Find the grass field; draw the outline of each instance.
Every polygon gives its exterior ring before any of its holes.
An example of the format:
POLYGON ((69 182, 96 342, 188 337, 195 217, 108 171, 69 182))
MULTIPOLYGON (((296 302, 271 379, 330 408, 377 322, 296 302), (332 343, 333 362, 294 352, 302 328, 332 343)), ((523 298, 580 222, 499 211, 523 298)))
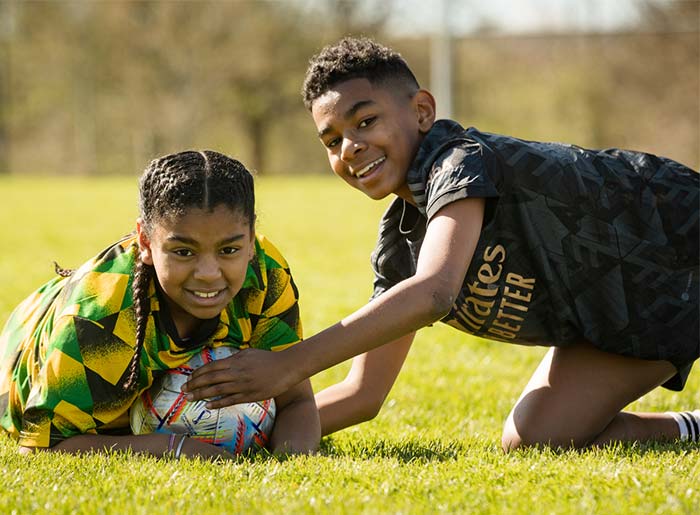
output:
MULTIPOLYGON (((545 349, 520 347, 478 340, 438 325, 420 332, 403 371, 379 418, 323 439, 321 455, 280 460, 268 456, 217 464, 194 460, 170 462, 123 454, 75 456, 44 454, 20 458, 14 442, 0 434, 0 513, 94 514, 335 513, 634 514, 700 514, 700 447, 689 445, 622 445, 578 452, 526 451, 504 455, 498 446, 501 424, 545 349)), ((387 203, 372 202, 330 178, 259 178, 258 182, 258 229, 276 243, 290 262, 300 292, 305 334, 313 334, 362 304, 370 294, 371 275, 368 258, 375 238, 377 220, 387 203)), ((136 179, 60 180, 53 178, 0 178, 0 240, 4 242, 0 260, 3 284, 0 296, 0 325, 16 303, 53 274, 51 260, 72 268, 131 229, 136 213, 136 179)), ((695 372, 684 392, 655 391, 631 407, 640 410, 700 408, 700 372, 695 372)), ((347 363, 312 378, 317 390, 345 376, 347 363)))

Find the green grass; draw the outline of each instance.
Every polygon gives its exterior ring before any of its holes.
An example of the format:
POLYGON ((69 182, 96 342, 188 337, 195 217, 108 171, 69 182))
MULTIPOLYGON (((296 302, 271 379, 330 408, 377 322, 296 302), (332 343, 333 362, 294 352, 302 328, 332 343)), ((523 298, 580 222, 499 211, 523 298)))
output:
MULTIPOLYGON (((379 418, 323 439, 321 455, 280 460, 263 456, 220 464, 191 460, 171 462, 124 454, 76 456, 44 454, 21 458, 14 442, 0 435, 0 513, 179 513, 464 513, 691 514, 700 512, 700 450, 694 445, 622 445, 577 452, 531 450, 504 455, 498 447, 501 424, 545 349, 513 346, 478 340, 437 324, 422 331, 379 418)), ((301 309, 307 336, 318 331, 361 305, 370 294, 371 274, 368 261, 380 215, 387 203, 372 202, 332 178, 275 178, 258 179, 258 229, 278 245, 290 263, 301 294, 301 309)), ((0 257, 3 285, 0 296, 0 325, 14 305, 52 274, 52 259, 67 267, 75 266, 132 228, 136 212, 136 179, 128 178, 91 180, 44 178, 1 178, 0 235, 4 244, 0 257)), ((631 407, 640 410, 682 409, 700 406, 700 374, 694 373, 683 393, 656 390, 631 407)), ((312 378, 317 390, 345 376, 347 363, 312 378)))

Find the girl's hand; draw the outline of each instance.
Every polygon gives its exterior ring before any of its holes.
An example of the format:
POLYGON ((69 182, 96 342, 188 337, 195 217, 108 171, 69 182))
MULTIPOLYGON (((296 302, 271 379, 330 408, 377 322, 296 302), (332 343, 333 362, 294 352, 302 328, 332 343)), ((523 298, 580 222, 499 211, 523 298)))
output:
MULTIPOLYGON (((186 437, 182 444, 181 449, 180 457, 187 457, 191 458, 196 457, 200 457, 206 459, 230 459, 235 456, 223 448, 203 442, 191 437, 186 437)), ((177 446, 181 437, 178 435, 175 441, 177 446)))
POLYGON ((287 391, 305 378, 293 361, 291 352, 286 351, 274 352, 256 349, 245 349, 227 358, 214 361, 195 370, 181 389, 187 393, 187 400, 215 399, 207 403, 207 408, 214 409, 245 402, 253 402, 273 398, 287 391))

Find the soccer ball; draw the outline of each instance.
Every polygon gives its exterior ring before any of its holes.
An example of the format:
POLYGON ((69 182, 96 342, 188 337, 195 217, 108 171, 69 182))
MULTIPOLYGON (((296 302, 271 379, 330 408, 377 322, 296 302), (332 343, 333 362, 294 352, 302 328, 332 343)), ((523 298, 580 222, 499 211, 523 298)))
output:
POLYGON ((238 404, 218 409, 206 409, 205 404, 208 400, 187 401, 180 389, 195 369, 214 360, 226 358, 238 350, 231 347, 222 347, 210 348, 206 347, 182 366, 167 371, 136 399, 130 410, 130 425, 134 435, 150 433, 186 434, 193 438, 222 447, 234 454, 239 454, 250 449, 258 449, 264 447, 268 441, 273 428, 276 411, 274 399, 256 402, 238 404))

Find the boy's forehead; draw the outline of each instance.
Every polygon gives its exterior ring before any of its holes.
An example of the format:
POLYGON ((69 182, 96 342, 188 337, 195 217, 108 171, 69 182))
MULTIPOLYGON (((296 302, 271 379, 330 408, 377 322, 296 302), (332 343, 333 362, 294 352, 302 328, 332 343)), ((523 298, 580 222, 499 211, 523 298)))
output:
POLYGON ((369 80, 362 78, 354 78, 335 84, 325 92, 313 101, 311 109, 312 115, 317 122, 322 118, 329 116, 340 116, 344 118, 350 118, 361 108, 394 100, 391 90, 379 84, 372 84, 369 80))
POLYGON ((370 99, 377 94, 375 88, 369 80, 362 78, 355 78, 336 83, 330 87, 312 103, 312 110, 318 106, 326 106, 335 105, 342 101, 347 102, 352 102, 359 99, 370 99))

